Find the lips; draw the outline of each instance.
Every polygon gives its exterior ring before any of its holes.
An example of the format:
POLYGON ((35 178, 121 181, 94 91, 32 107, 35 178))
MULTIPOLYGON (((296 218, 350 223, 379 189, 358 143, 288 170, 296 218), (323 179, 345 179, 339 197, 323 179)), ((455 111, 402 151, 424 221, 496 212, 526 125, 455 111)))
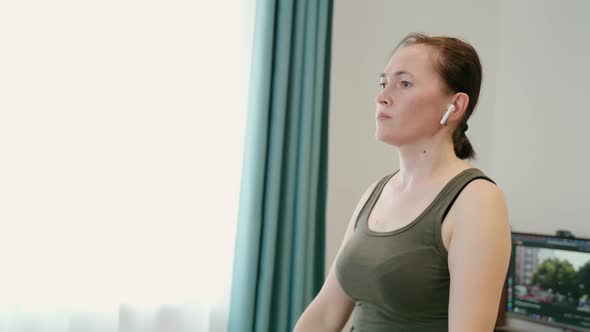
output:
POLYGON ((378 119, 387 119, 392 117, 390 116, 388 116, 385 112, 379 111, 378 110, 376 117, 378 119))

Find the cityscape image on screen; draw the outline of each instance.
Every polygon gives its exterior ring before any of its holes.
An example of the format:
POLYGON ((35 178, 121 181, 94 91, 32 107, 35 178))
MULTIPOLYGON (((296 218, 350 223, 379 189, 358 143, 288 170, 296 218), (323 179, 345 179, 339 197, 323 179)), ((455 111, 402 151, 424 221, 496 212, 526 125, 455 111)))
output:
POLYGON ((516 317, 536 321, 543 324, 560 326, 583 331, 590 331, 590 240, 580 239, 573 239, 522 233, 513 233, 513 247, 508 279, 507 311, 516 317))

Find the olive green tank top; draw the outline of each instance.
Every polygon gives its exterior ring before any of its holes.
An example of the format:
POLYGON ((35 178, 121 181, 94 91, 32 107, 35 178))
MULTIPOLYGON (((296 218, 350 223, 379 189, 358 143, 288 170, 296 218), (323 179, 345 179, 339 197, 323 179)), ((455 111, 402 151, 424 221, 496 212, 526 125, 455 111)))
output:
POLYGON ((494 182, 477 169, 472 168, 463 171, 447 183, 428 207, 414 220, 402 228, 389 232, 374 232, 367 227, 368 217, 385 185, 397 172, 386 176, 380 180, 361 210, 356 221, 354 233, 345 245, 336 262, 336 275, 343 289, 356 303, 351 331, 360 332, 441 332, 448 331, 448 309, 450 278, 447 261, 447 252, 442 242, 441 225, 444 218, 461 191, 474 179, 484 179, 494 182))

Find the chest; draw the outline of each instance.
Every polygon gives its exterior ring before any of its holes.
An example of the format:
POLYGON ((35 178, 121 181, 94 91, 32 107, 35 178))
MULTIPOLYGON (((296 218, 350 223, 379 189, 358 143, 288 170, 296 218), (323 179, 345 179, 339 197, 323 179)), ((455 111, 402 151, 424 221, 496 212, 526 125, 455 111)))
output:
MULTIPOLYGON (((368 216, 367 223, 369 230, 377 232, 389 232, 401 229, 414 222, 428 212, 441 190, 440 186, 434 185, 406 192, 396 191, 392 189, 385 188, 375 203, 368 216)), ((450 213, 443 221, 441 228, 441 235, 445 248, 448 250, 452 234, 453 225, 454 223, 452 213, 450 213)))
MULTIPOLYGON (((446 313, 448 300, 449 274, 446 259, 442 256, 433 243, 430 228, 427 223, 421 223, 409 230, 394 235, 382 236, 376 236, 368 235, 361 230, 356 231, 339 255, 336 268, 341 286, 351 298, 358 302, 376 305, 387 308, 389 312, 424 312, 429 308, 434 312, 446 313)), ((394 319, 401 319, 398 315, 394 319)))

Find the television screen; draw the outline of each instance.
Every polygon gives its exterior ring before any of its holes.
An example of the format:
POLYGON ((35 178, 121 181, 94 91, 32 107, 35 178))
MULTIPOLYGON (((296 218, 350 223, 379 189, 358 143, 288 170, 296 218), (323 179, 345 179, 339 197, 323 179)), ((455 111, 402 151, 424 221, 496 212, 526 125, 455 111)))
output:
POLYGON ((565 238, 544 235, 512 232, 512 254, 507 283, 507 311, 510 316, 535 321, 543 324, 552 325, 583 331, 590 331, 590 240, 565 238))

